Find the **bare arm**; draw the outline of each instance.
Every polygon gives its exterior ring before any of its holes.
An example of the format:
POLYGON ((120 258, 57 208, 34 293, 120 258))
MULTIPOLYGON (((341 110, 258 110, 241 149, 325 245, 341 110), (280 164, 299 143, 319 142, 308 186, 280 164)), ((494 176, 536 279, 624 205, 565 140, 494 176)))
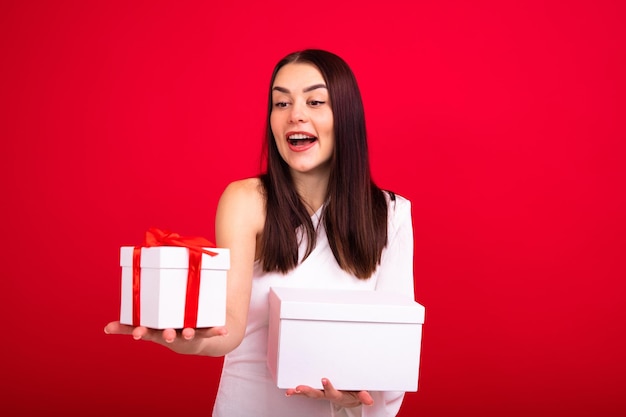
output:
POLYGON ((216 246, 230 249, 231 267, 228 272, 226 326, 207 329, 184 329, 180 335, 174 329, 156 330, 122 325, 118 322, 109 323, 105 328, 105 332, 112 334, 132 334, 134 338, 151 341, 164 345, 178 353, 214 356, 222 356, 236 348, 242 341, 245 331, 251 290, 253 266, 256 254, 256 243, 264 225, 264 202, 258 179, 248 179, 231 183, 224 191, 218 204, 216 219, 216 246))

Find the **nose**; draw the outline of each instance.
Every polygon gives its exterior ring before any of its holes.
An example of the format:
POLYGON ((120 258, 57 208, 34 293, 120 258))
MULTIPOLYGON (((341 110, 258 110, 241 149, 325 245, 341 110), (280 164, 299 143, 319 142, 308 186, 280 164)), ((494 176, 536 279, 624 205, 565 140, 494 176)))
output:
POLYGON ((289 123, 296 123, 305 122, 307 119, 306 105, 303 103, 296 102, 292 105, 289 117, 289 123))

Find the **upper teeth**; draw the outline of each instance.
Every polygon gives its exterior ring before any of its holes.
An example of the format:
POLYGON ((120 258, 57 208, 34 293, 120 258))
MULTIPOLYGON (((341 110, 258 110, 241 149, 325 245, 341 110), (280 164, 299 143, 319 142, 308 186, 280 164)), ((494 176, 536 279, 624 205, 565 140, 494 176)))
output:
POLYGON ((290 141, 291 140, 299 140, 308 139, 312 139, 315 137, 302 134, 293 134, 289 136, 290 141))

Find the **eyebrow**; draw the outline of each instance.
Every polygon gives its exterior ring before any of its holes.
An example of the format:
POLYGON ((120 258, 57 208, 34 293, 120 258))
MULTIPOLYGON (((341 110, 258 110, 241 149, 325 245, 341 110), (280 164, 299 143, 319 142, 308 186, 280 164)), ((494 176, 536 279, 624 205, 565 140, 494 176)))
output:
MULTIPOLYGON (((311 86, 310 86, 303 89, 303 92, 309 92, 318 89, 323 88, 327 88, 325 84, 316 84, 311 86)), ((272 89, 274 91, 278 91, 287 94, 291 92, 286 88, 278 86, 274 86, 272 89)))

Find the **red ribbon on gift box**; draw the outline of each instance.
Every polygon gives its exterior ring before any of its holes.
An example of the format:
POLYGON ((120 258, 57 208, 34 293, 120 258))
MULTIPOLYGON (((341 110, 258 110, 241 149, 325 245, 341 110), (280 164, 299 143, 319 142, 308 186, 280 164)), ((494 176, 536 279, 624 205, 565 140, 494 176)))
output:
POLYGON ((207 247, 216 247, 213 243, 202 237, 182 236, 176 233, 152 227, 146 231, 145 237, 143 245, 134 247, 133 254, 133 326, 140 326, 140 278, 141 270, 140 266, 141 250, 142 247, 176 246, 181 247, 187 247, 189 255, 188 271, 184 318, 184 328, 195 328, 197 324, 197 317, 199 298, 201 263, 203 253, 213 256, 219 255, 215 252, 205 249, 207 247))

